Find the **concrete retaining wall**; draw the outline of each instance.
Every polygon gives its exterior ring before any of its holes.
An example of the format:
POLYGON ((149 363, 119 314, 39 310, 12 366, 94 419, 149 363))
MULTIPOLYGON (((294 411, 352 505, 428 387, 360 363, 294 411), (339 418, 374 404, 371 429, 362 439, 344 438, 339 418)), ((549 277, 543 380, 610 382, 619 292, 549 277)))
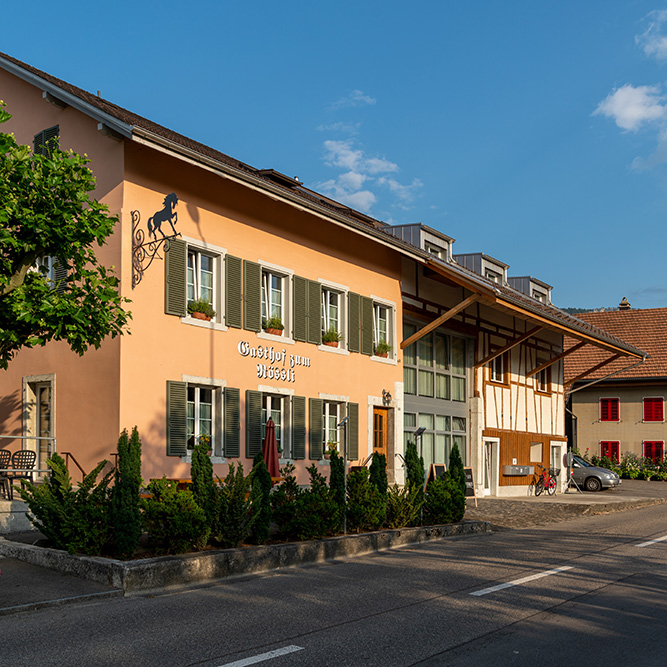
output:
MULTIPOLYGON (((26 515, 27 505, 21 500, 15 500, 11 501, 0 499, 0 535, 15 532, 24 532, 34 530, 34 528, 26 515)), ((18 493, 15 491, 14 498, 17 499, 18 493)))
POLYGON ((491 525, 486 522, 461 522, 463 523, 414 528, 406 528, 330 538, 322 540, 201 552, 176 556, 168 556, 130 561, 71 555, 66 552, 13 542, 0 537, 0 554, 54 570, 86 578, 100 583, 109 584, 126 592, 131 592, 184 584, 201 583, 232 576, 265 571, 381 551, 386 549, 459 535, 469 535, 488 531, 491 525))

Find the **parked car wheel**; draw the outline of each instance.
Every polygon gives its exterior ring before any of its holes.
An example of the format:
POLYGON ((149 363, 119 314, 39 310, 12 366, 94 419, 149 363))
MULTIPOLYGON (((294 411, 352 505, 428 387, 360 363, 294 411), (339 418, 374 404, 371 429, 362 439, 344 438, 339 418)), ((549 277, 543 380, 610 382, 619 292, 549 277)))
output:
POLYGON ((596 492, 601 490, 601 483, 599 479, 595 477, 588 477, 585 482, 585 487, 587 491, 596 492))

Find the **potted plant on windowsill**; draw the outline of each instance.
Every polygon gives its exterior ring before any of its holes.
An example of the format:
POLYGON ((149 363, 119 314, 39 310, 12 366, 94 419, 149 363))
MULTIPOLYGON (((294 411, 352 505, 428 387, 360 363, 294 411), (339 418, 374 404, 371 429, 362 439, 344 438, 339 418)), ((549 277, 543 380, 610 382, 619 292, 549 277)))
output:
POLYGON ((332 452, 337 451, 337 443, 333 442, 334 441, 329 441, 326 446, 323 456, 324 459, 329 460, 331 459, 332 452))
POLYGON ((189 302, 187 308, 191 317, 198 319, 209 321, 215 316, 215 311, 209 301, 200 297, 200 299, 196 299, 189 302))
POLYGON ((322 340, 323 344, 329 346, 334 347, 338 347, 339 343, 342 338, 341 332, 340 334, 333 325, 322 334, 322 340))
POLYGON ((282 336, 284 328, 282 320, 279 316, 273 316, 263 321, 263 328, 266 333, 278 336, 282 336))
POLYGON ((387 341, 382 340, 375 346, 375 356, 382 357, 386 358, 391 350, 391 346, 387 341))

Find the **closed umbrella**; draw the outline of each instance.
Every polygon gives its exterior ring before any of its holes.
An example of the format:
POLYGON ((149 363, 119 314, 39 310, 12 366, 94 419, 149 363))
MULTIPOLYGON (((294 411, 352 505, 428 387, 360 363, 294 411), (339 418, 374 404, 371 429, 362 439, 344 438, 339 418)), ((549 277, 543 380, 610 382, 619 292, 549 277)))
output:
POLYGON ((272 419, 270 417, 266 424, 266 434, 263 442, 262 451, 263 457, 271 477, 275 478, 279 477, 279 466, 277 444, 275 432, 275 425, 272 419))

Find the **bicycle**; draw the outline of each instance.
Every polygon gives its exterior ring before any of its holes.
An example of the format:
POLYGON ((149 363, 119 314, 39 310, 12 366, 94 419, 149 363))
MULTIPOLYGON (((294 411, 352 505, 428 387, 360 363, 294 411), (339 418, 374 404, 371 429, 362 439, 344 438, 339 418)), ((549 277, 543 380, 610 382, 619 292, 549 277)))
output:
POLYGON ((556 478, 561 471, 553 468, 546 468, 538 464, 535 466, 543 471, 538 474, 538 479, 535 485, 535 496, 539 496, 544 490, 550 495, 554 495, 556 490, 556 478))

